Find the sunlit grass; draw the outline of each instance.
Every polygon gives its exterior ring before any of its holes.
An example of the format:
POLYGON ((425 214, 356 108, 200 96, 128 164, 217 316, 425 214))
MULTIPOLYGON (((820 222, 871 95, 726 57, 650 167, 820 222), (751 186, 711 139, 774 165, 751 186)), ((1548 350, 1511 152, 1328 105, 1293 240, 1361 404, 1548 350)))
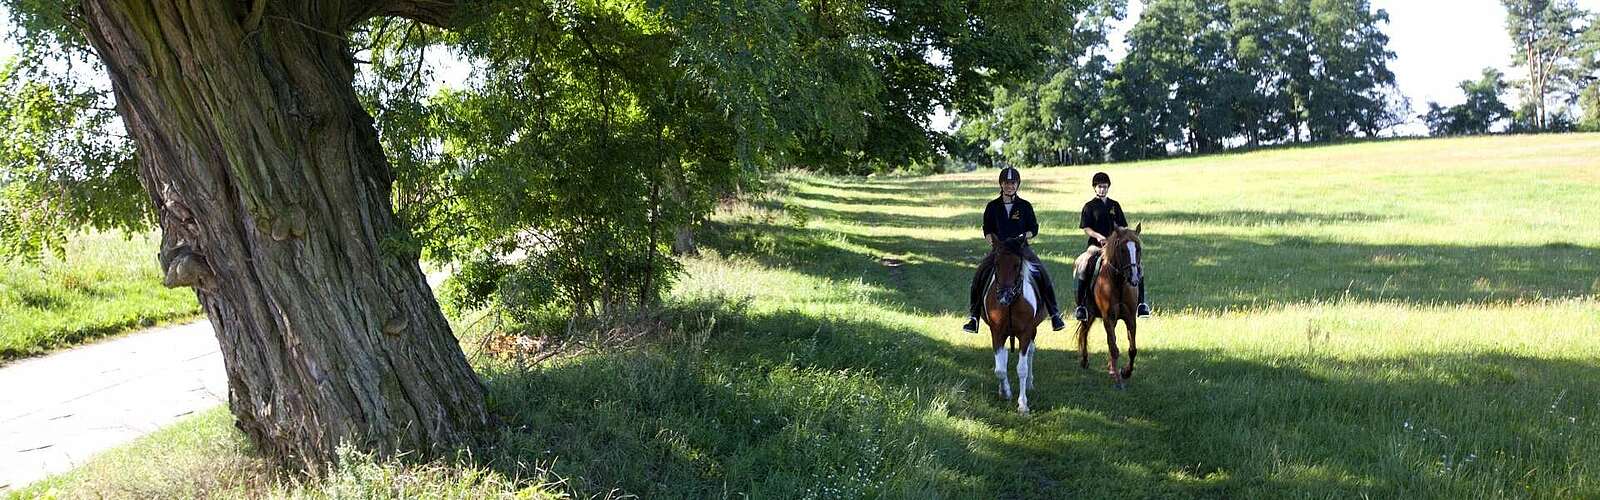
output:
POLYGON ((64 259, 48 256, 35 263, 0 261, 0 364, 20 357, 166 321, 190 318, 199 314, 200 308, 191 289, 167 289, 161 286, 161 272, 156 260, 158 237, 151 233, 131 237, 110 233, 76 235, 69 239, 64 259))
MULTIPOLYGON (((493 447, 453 470, 507 479, 473 492, 507 492, 542 484, 577 496, 633 494, 649 498, 941 498, 1395 498, 1600 497, 1600 302, 1600 135, 1568 135, 1388 142, 1260 152, 1099 167, 1024 170, 1023 193, 1043 216, 1044 235, 1035 243, 1069 301, 1068 265, 1083 243, 1075 224, 1091 173, 1104 168, 1114 179, 1113 195, 1145 229, 1146 263, 1159 316, 1141 324, 1139 367, 1127 391, 1114 390, 1104 372, 1105 338, 1098 328, 1090 334, 1090 370, 1080 369, 1068 334, 1042 333, 1030 416, 996 398, 988 336, 960 333, 969 274, 983 251, 976 214, 993 192, 993 171, 927 178, 843 179, 790 174, 778 201, 727 207, 701 234, 704 256, 691 259, 671 295, 668 330, 643 348, 601 351, 531 368, 480 358, 493 409, 506 423, 493 447)), ((271 487, 274 493, 319 496, 333 490, 315 485, 271 487)), ((98 484, 137 474, 111 471, 98 484)), ((82 491, 58 480, 58 492, 82 491)))

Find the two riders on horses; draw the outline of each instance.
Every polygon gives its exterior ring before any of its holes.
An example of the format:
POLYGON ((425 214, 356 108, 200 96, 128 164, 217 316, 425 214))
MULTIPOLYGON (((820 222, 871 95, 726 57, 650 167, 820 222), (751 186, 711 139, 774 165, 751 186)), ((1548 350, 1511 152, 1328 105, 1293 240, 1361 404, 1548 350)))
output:
MULTIPOLYGON (((999 177, 1000 195, 988 203, 983 216, 983 233, 990 244, 1015 238, 1022 241, 1020 256, 1033 264, 1037 272, 1034 278, 1038 284, 1054 330, 1059 331, 1065 327, 1055 297, 1053 283, 1040 260, 1027 244, 1027 240, 1038 236, 1039 226, 1032 205, 1017 195, 1021 180, 1019 171, 1011 166, 1001 170, 999 177)), ((1118 202, 1107 197, 1110 186, 1109 176, 1105 172, 1095 173, 1092 179, 1095 196, 1084 205, 1081 215, 1080 227, 1088 238, 1088 245, 1080 260, 1097 258, 1107 235, 1119 228, 1125 229, 1128 223, 1118 202)), ((977 333, 979 316, 983 306, 983 294, 994 268, 995 255, 992 250, 979 264, 969 292, 969 319, 962 329, 970 333, 977 333)), ((1086 322, 1089 313, 1084 306, 1085 296, 1089 287, 1085 280, 1078 278, 1074 319, 1086 322)), ((1142 282, 1139 287, 1138 316, 1150 316, 1150 309, 1146 302, 1145 289, 1142 282)))

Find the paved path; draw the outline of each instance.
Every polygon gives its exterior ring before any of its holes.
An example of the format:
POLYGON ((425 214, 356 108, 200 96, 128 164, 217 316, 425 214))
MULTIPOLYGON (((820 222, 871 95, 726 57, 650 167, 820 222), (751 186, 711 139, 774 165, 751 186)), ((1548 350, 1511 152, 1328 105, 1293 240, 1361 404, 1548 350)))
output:
POLYGON ((25 359, 0 368, 0 494, 80 465, 95 454, 147 434, 192 413, 226 402, 226 377, 221 356, 209 322, 203 321, 146 331, 39 358, 25 359))

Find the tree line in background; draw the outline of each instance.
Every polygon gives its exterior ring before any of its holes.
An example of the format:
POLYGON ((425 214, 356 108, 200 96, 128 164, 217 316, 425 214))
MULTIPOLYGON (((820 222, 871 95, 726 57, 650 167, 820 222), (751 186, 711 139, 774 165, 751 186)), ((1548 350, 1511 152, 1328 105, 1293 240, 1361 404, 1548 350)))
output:
MULTIPOLYGON (((1078 15, 1072 34, 1052 45, 1045 72, 1028 81, 995 87, 985 111, 963 116, 947 151, 970 164, 1068 165, 1133 160, 1176 154, 1212 153, 1231 148, 1373 137, 1411 119, 1411 102, 1399 93, 1387 64, 1394 58, 1382 29, 1389 16, 1364 0, 1150 0, 1127 35, 1125 56, 1111 63, 1110 25, 1125 16, 1127 0, 1099 0, 1078 15)), ((1480 79, 1461 82, 1465 103, 1447 107, 1431 102, 1419 117, 1433 135, 1482 134, 1496 131, 1531 132, 1600 129, 1600 23, 1570 0, 1505 0, 1507 31, 1517 49, 1513 63, 1527 75, 1509 83, 1500 71, 1487 68, 1480 79), (1514 111, 1500 97, 1513 88, 1524 98, 1514 111)))
POLYGON ((1127 35, 1127 54, 1114 65, 1107 58, 1109 23, 1124 16, 1126 0, 1101 0, 1079 17, 1074 35, 1054 44, 1048 72, 1036 80, 994 89, 991 113, 966 117, 957 134, 960 150, 977 160, 990 153, 1015 164, 1083 164, 1157 157, 1175 152, 1210 153, 1234 147, 1371 137, 1403 121, 1408 104, 1397 90, 1388 63, 1394 56, 1381 29, 1388 16, 1362 0, 1235 0, 1227 2, 1192 0, 1152 0, 1127 35))
POLYGON ((1480 78, 1459 83, 1466 101, 1461 104, 1447 107, 1431 102, 1421 117, 1433 136, 1483 134, 1502 130, 1516 133, 1577 130, 1600 131, 1600 15, 1580 9, 1574 0, 1501 0, 1507 11, 1506 29, 1514 47, 1513 64, 1523 74, 1519 80, 1507 81, 1506 75, 1494 68, 1485 68, 1480 78), (1504 103, 1502 96, 1512 89, 1518 90, 1520 102, 1514 110, 1504 103), (1580 112, 1575 116, 1571 111, 1575 108, 1580 112))

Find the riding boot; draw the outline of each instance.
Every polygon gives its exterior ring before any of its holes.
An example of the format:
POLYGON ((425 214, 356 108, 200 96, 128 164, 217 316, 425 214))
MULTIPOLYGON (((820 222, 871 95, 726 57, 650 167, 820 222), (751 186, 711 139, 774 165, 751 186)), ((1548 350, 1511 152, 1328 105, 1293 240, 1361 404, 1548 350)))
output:
POLYGON ((1145 283, 1142 279, 1137 289, 1139 289, 1139 296, 1137 308, 1137 315, 1140 317, 1147 317, 1151 315, 1151 311, 1146 298, 1146 290, 1145 283))
POLYGON ((980 262, 973 278, 969 292, 969 317, 967 323, 962 327, 965 332, 974 334, 978 332, 978 319, 983 307, 983 292, 993 265, 992 255, 980 262))
POLYGON ((1044 267, 1040 266, 1035 269, 1037 270, 1040 288, 1043 298, 1044 304, 1050 316, 1053 330, 1058 331, 1064 328, 1065 324, 1061 317, 1053 285, 1053 281, 1044 267))
POLYGON ((963 328, 965 332, 974 334, 978 332, 978 318, 982 308, 982 290, 979 279, 975 279, 972 285, 969 295, 969 317, 963 328))
POLYGON ((1075 299, 1076 307, 1074 311, 1074 318, 1078 321, 1088 321, 1088 312, 1084 305, 1085 299, 1085 293, 1087 288, 1087 280, 1083 279, 1075 278, 1075 299))

